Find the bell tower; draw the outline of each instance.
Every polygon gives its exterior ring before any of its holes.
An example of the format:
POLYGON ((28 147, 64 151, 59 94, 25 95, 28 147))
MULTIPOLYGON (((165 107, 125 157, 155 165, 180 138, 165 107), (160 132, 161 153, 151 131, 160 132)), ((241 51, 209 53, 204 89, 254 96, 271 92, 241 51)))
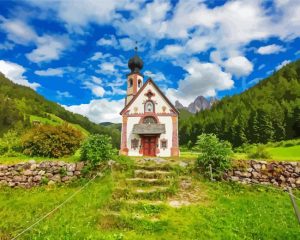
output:
POLYGON ((143 67, 143 63, 142 59, 138 56, 137 51, 137 49, 139 48, 135 47, 135 54, 128 62, 128 66, 131 71, 127 76, 127 96, 125 101, 125 105, 127 105, 130 101, 136 94, 143 85, 143 76, 140 72, 140 71, 143 67))

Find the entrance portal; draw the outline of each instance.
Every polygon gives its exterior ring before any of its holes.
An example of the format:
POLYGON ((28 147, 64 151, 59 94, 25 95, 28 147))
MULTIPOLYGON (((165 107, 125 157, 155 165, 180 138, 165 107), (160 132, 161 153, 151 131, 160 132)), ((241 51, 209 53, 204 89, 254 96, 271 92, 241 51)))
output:
POLYGON ((143 136, 142 138, 143 154, 145 156, 156 156, 156 152, 157 138, 156 136, 143 136))

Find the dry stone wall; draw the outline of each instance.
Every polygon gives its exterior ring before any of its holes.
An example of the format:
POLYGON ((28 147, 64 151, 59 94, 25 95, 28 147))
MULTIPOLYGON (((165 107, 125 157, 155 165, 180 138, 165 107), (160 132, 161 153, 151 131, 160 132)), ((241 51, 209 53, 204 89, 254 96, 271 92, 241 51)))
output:
POLYGON ((72 163, 67 163, 60 161, 48 161, 37 163, 33 160, 27 161, 29 162, 10 165, 0 165, 0 186, 4 185, 12 187, 23 187, 28 188, 39 185, 43 184, 47 184, 49 185, 57 183, 67 183, 76 179, 82 175, 82 170, 84 166, 84 162, 72 163))
POLYGON ((287 187, 296 188, 300 189, 300 162, 270 162, 262 161, 250 160, 248 161, 237 161, 234 166, 232 170, 228 171, 224 176, 225 180, 229 180, 244 183, 251 183, 258 184, 273 185, 285 188, 287 187))

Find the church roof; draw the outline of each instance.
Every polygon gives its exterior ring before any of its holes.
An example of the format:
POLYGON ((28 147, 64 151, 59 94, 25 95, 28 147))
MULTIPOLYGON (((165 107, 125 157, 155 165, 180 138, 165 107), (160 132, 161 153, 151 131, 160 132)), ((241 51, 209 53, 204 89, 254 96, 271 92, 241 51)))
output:
POLYGON ((161 134, 166 132, 165 125, 166 124, 134 124, 132 133, 135 134, 161 134))
POLYGON ((149 78, 139 90, 136 94, 131 100, 123 109, 120 113, 122 115, 128 108, 136 99, 141 93, 147 85, 151 82, 153 85, 161 95, 171 107, 177 114, 179 114, 178 110, 175 107, 165 95, 159 88, 151 78, 149 78))

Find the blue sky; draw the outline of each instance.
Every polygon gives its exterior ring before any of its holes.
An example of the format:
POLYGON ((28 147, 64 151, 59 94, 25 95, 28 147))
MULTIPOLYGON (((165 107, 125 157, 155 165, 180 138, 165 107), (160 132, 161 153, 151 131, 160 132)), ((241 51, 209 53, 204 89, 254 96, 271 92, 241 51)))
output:
POLYGON ((137 40, 140 55, 144 61, 143 73, 146 78, 151 76, 172 101, 178 100, 186 106, 199 95, 222 98, 224 96, 242 92, 284 65, 300 57, 300 5, 298 0, 276 0, 272 1, 248 0, 225 1, 183 0, 176 1, 160 0, 148 1, 134 0, 71 0, 28 0, 16 1, 0 0, 0 71, 15 82, 32 88, 50 100, 57 102, 72 111, 85 115, 95 122, 113 121, 120 122, 119 112, 123 106, 126 87, 127 61, 134 53, 133 49, 137 40))

